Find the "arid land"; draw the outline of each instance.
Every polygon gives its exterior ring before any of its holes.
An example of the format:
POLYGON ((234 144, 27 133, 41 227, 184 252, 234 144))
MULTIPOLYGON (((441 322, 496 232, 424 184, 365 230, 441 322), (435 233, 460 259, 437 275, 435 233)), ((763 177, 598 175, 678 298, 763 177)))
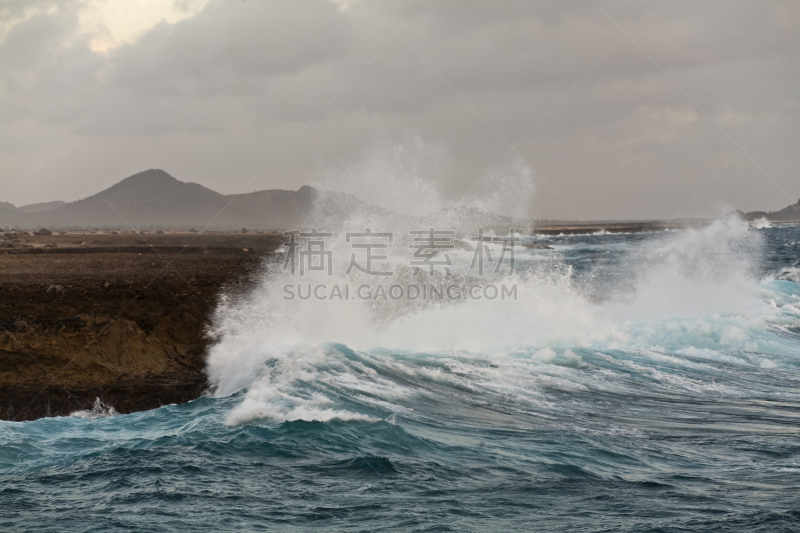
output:
POLYGON ((97 397, 122 414, 195 399, 207 389, 203 358, 210 341, 207 326, 221 292, 244 290, 263 259, 282 243, 282 234, 201 234, 187 233, 143 234, 71 234, 44 236, 0 232, 0 418, 19 421, 68 414, 91 407, 97 397))

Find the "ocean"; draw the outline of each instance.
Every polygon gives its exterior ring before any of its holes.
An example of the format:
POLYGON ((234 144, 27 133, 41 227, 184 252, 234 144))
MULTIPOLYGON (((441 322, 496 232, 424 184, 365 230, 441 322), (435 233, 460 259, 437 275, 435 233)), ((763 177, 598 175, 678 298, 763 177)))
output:
MULTIPOLYGON (((5 531, 597 531, 799 531, 800 522, 800 225, 757 226, 724 219, 702 229, 652 233, 531 236, 553 250, 516 249, 513 272, 489 273, 487 280, 516 289, 512 296, 428 302, 370 298, 343 301, 284 299, 286 275, 268 275, 249 295, 224 299, 215 318, 217 342, 209 353, 210 394, 188 403, 120 416, 99 401, 94 410, 27 422, 0 422, 0 530, 5 531)), ((451 250, 453 269, 467 271, 475 255, 468 249, 451 250)), ((316 271, 301 284, 324 281, 325 272, 316 271)), ((502 250, 492 243, 495 264, 502 250)))

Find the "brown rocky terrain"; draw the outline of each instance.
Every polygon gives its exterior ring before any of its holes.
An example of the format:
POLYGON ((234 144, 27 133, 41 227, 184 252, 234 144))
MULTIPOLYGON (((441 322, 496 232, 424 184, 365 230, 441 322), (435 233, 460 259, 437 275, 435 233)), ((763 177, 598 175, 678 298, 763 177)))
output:
POLYGON ((124 413, 195 399, 205 391, 204 354, 210 339, 206 336, 210 315, 221 292, 244 290, 264 258, 283 242, 281 234, 196 234, 190 233, 138 234, 78 233, 59 235, 36 235, 6 232, 0 234, 0 419, 28 420, 50 415, 66 415, 77 410, 90 409, 96 398, 124 413))

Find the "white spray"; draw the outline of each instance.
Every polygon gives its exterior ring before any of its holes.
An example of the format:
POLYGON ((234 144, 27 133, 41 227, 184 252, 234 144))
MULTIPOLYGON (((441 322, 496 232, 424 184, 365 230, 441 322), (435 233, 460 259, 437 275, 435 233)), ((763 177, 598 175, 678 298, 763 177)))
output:
MULTIPOLYGON (((333 406, 330 398, 318 390, 299 385, 323 381, 327 387, 357 391, 363 386, 389 397, 395 388, 368 368, 332 355, 328 343, 338 343, 365 353, 375 349, 448 354, 480 354, 494 358, 524 347, 542 361, 580 361, 570 349, 595 345, 646 344, 663 333, 647 325, 660 318, 743 311, 759 302, 753 272, 762 245, 758 235, 737 219, 719 221, 704 229, 683 231, 646 245, 629 261, 631 291, 625 296, 594 304, 556 251, 517 250, 517 269, 511 273, 507 257, 499 273, 493 273, 503 246, 495 242, 487 245, 495 261, 481 283, 514 290, 514 296, 426 300, 375 294, 377 285, 468 284, 477 278, 469 268, 477 242, 470 240, 482 226, 513 222, 502 214, 523 214, 533 200, 532 172, 522 163, 514 163, 475 189, 491 192, 463 202, 457 210, 448 210, 426 169, 449 169, 440 148, 431 149, 414 136, 399 146, 384 146, 352 167, 330 172, 326 186, 361 196, 384 208, 399 206, 405 213, 387 217, 374 211, 353 211, 326 244, 332 255, 331 275, 325 270, 305 270, 303 277, 292 276, 279 259, 268 265, 257 288, 243 298, 224 297, 217 310, 213 334, 218 340, 208 355, 208 374, 216 395, 227 396, 247 387, 243 402, 230 414, 227 423, 236 424, 255 419, 290 420, 370 419, 363 415, 333 406), (409 231, 432 228, 452 231, 451 275, 413 273, 409 231), (393 233, 393 241, 377 251, 389 257, 380 267, 393 276, 371 276, 349 267, 353 250, 344 233, 368 230, 393 233), (363 284, 371 287, 358 295, 354 291, 363 284), (342 297, 331 297, 337 285, 342 297), (506 203, 514 209, 500 213, 506 203)), ((318 216, 317 230, 328 231, 326 216, 318 216)))

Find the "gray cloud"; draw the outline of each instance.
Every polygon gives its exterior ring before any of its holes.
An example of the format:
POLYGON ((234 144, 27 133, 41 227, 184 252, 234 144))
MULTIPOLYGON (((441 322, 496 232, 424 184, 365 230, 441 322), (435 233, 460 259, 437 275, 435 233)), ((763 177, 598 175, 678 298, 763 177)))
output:
MULTIPOLYGON (((350 1, 345 9, 335 2, 211 0, 174 32, 175 45, 156 26, 105 54, 91 51, 91 35, 77 30, 86 2, 41 3, 5 3, 0 18, 7 22, 34 13, 11 27, 0 46, 0 95, 52 144, 59 142, 124 79, 58 151, 92 184, 90 188, 53 154, 7 200, 16 204, 83 197, 141 169, 159 167, 186 181, 196 181, 224 193, 319 183, 348 172, 383 171, 394 184, 432 150, 449 158, 423 175, 452 202, 471 190, 475 201, 493 198, 492 188, 513 188, 522 164, 535 184, 531 213, 542 218, 650 218, 715 215, 730 209, 777 209, 800 198, 798 139, 800 96, 774 116, 800 88, 800 4, 790 1, 644 2, 609 0, 570 2, 434 2, 418 15, 427 2, 350 1), (408 136, 430 145, 410 147, 394 169, 385 167, 408 136), (299 137, 260 176, 250 180, 280 150, 250 117, 282 144, 299 137), (746 151, 722 168, 766 123, 746 151), (205 70, 246 110, 246 114, 206 75, 205 70), (536 124, 510 157, 500 160, 536 124), (684 209, 680 210, 716 173, 720 172, 684 209), (630 37, 618 42, 644 16, 630 37), (381 160, 374 170, 363 162, 381 160), (408 25, 400 39, 393 34, 408 25)), ((1 200, 50 150, 6 105, 0 111, 1 200)))

